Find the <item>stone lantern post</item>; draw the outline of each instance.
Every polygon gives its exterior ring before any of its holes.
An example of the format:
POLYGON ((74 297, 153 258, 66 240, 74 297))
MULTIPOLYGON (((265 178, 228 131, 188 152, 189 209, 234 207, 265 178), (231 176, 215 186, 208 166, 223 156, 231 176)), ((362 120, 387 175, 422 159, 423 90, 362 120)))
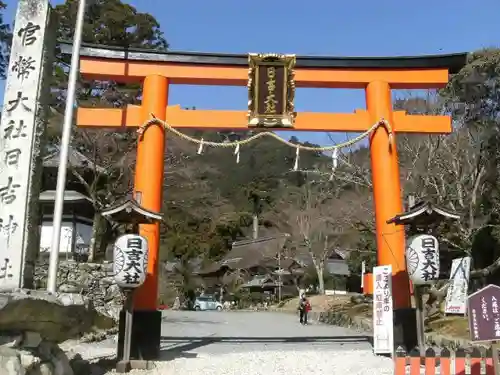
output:
POLYGON ((149 362, 141 359, 145 357, 149 358, 160 353, 152 353, 159 350, 161 333, 157 327, 161 327, 161 311, 150 320, 150 324, 145 324, 145 319, 141 319, 141 312, 133 309, 133 299, 134 291, 144 283, 149 269, 148 260, 148 246, 146 238, 139 235, 139 224, 153 224, 162 220, 162 215, 148 210, 143 207, 133 198, 129 198, 124 202, 115 206, 108 208, 101 212, 102 216, 122 227, 123 235, 118 238, 115 244, 113 253, 114 271, 115 280, 126 296, 124 307, 120 313, 117 355, 118 362, 117 367, 117 372, 127 372, 131 369, 149 369, 149 362), (146 350, 149 355, 143 356, 146 350))
MULTIPOLYGON (((416 338, 412 335, 408 334, 404 341, 408 350, 412 350, 417 342, 421 353, 421 357, 425 357, 424 316, 422 295, 426 286, 438 280, 439 274, 439 225, 445 220, 459 220, 460 216, 455 213, 437 206, 429 202, 422 201, 415 204, 414 197, 410 196, 408 200, 408 210, 399 214, 386 222, 406 226, 406 265, 413 287, 413 295, 415 302, 415 317, 416 327, 404 329, 405 332, 416 332, 416 338)), ((404 325, 413 324, 409 319, 404 325)))

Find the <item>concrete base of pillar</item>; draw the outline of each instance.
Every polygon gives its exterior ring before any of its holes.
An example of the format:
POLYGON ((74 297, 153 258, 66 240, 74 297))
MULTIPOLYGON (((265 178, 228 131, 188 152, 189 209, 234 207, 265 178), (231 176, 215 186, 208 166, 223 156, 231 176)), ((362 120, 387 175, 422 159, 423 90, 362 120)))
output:
POLYGON ((121 361, 117 363, 116 368, 116 372, 119 373, 127 373, 131 371, 132 370, 151 370, 155 367, 153 361, 133 360, 129 361, 121 361))
MULTIPOLYGON (((131 363, 138 361, 144 362, 158 360, 160 355, 161 328, 162 316, 161 311, 155 310, 137 310, 133 312, 132 334, 130 356, 131 363)), ((123 348, 125 321, 125 314, 123 310, 120 314, 119 325, 118 343, 117 358, 119 362, 123 360, 123 348)))
POLYGON ((116 366, 116 372, 119 373, 127 373, 131 371, 131 366, 130 361, 119 361, 116 366))
POLYGON ((396 349, 400 346, 404 347, 408 352, 418 346, 417 332, 416 315, 416 310, 413 308, 407 308, 403 309, 394 309, 394 345, 396 349))

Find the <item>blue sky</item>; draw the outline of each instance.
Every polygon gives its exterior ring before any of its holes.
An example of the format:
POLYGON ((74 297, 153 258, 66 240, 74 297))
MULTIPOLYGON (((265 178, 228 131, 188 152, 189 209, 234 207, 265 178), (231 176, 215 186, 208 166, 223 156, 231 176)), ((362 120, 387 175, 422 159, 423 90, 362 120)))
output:
MULTIPOLYGON (((298 55, 384 56, 434 54, 470 51, 484 47, 500 46, 500 29, 497 22, 500 11, 500 0, 484 0, 473 2, 462 0, 421 0, 417 2, 408 2, 392 0, 365 1, 357 0, 346 1, 318 0, 308 2, 295 0, 281 1, 257 0, 244 2, 233 0, 199 1, 187 0, 172 2, 164 0, 129 0, 139 11, 151 13, 158 19, 172 50, 238 53, 261 52, 294 53, 298 55)), ((187 86, 174 86, 171 90, 169 103, 206 109, 246 109, 246 88, 187 86)), ((299 111, 351 112, 356 108, 365 108, 364 93, 360 90, 298 89, 295 108, 299 111)), ((324 133, 303 133, 299 138, 322 144, 330 142, 324 133)), ((8 6, 6 18, 10 23, 14 15, 17 0, 5 0, 8 6)), ((52 1, 56 5, 64 1, 52 1)))

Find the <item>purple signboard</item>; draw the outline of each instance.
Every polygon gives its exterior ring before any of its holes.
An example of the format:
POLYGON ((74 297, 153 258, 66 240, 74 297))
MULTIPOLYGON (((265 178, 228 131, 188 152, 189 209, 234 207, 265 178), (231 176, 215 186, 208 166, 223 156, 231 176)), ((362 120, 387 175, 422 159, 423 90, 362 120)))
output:
POLYGON ((500 300, 500 287, 495 285, 489 285, 472 294, 468 298, 468 313, 470 336, 472 341, 500 341, 500 314, 499 310, 500 300))

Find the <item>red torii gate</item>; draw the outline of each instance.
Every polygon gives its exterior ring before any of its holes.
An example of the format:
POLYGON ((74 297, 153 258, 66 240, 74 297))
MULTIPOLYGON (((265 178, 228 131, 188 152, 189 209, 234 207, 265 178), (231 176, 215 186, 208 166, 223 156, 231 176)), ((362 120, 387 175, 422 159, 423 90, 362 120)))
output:
MULTIPOLYGON (((171 84, 246 86, 249 78, 249 60, 247 55, 174 52, 160 52, 87 45, 81 49, 80 70, 83 79, 109 80, 140 83, 144 86, 141 106, 130 105, 122 109, 78 108, 77 123, 81 127, 136 128, 150 120, 152 112, 159 120, 165 120, 177 128, 187 128, 249 130, 247 111, 184 110, 177 106, 168 106, 168 89, 171 84)), ((392 111, 391 89, 424 89, 445 87, 449 73, 455 73, 465 65, 466 53, 439 56, 354 58, 344 57, 296 57, 295 87, 334 88, 354 88, 366 90, 367 110, 359 110, 351 114, 325 113, 298 113, 292 128, 287 130, 338 132, 363 132, 382 119, 387 120, 395 132, 444 134, 451 132, 451 119, 447 116, 426 116, 408 115, 403 111, 392 111)), ((403 344, 402 329, 397 329, 415 321, 411 311, 408 276, 406 272, 404 252, 405 240, 403 232, 386 221, 403 211, 396 144, 385 127, 379 127, 371 134, 370 143, 377 244, 378 265, 392 265, 396 333, 395 344, 403 344)), ((140 351, 144 359, 158 358, 162 315, 157 311, 158 275, 159 224, 141 225, 141 234, 148 239, 150 251, 147 280, 138 292, 135 302, 132 357, 140 351)), ((135 180, 136 199, 147 209, 156 212, 161 211, 164 171, 165 133, 163 126, 153 125, 146 129, 138 144, 135 180)))

